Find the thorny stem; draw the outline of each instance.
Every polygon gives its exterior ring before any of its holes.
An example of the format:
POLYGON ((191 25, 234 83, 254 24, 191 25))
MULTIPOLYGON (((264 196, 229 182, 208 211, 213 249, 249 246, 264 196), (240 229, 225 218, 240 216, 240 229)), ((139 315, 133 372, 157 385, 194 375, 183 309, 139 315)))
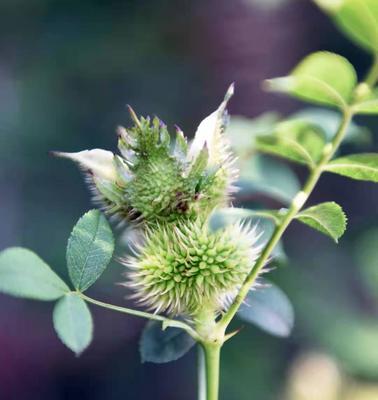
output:
POLYGON ((129 308, 118 306, 100 301, 87 296, 80 292, 74 292, 84 300, 95 305, 115 311, 132 315, 147 319, 158 321, 163 323, 163 329, 166 327, 173 327, 182 329, 188 333, 194 339, 198 341, 199 340, 199 336, 195 330, 190 326, 184 322, 172 319, 158 315, 129 308))

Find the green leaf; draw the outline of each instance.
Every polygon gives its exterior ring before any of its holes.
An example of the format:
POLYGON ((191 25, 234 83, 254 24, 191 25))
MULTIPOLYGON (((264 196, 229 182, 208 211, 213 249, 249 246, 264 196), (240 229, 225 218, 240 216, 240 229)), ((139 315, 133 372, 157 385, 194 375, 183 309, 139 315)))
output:
POLYGON ((237 313, 238 317, 244 321, 255 325, 274 336, 285 337, 289 336, 294 326, 294 312, 290 301, 284 292, 274 284, 263 281, 268 286, 255 290, 251 290, 248 294, 245 301, 239 309, 237 313))
POLYGON ((344 58, 338 55, 327 52, 318 52, 310 55, 303 60, 292 72, 290 76, 274 79, 267 81, 267 89, 272 91, 283 92, 305 101, 344 108, 350 101, 352 94, 357 82, 356 72, 351 64, 344 58))
POLYGON ((367 153, 363 154, 357 154, 343 157, 333 160, 327 165, 324 168, 325 171, 331 172, 345 176, 354 179, 367 181, 378 182, 378 154, 374 153, 367 153))
POLYGON ((333 202, 326 202, 309 208, 299 213, 296 217, 298 220, 311 227, 329 236, 337 242, 338 240, 344 233, 346 228, 346 217, 341 207, 337 204, 333 202))
POLYGON ((248 161, 241 163, 240 177, 238 185, 241 189, 239 193, 240 197, 262 196, 261 195, 267 196, 285 204, 290 204, 293 198, 300 189, 300 184, 298 179, 291 169, 283 163, 260 154, 252 156, 248 161))
POLYGON ((366 94, 362 100, 353 105, 353 109, 356 114, 366 114, 368 115, 373 114, 378 114, 378 90, 376 89, 372 91, 371 92, 368 88, 368 93, 366 94))
POLYGON ((162 331, 162 323, 155 321, 149 321, 146 326, 142 334, 140 344, 140 351, 142 362, 165 363, 179 359, 184 355, 194 346, 195 342, 188 333, 181 329, 169 327, 162 331))
POLYGON ((266 153, 283 157, 295 162, 312 166, 314 163, 310 155, 306 149, 299 143, 292 139, 284 137, 279 137, 272 135, 260 137, 256 139, 256 148, 260 151, 266 153))
POLYGON ((289 139, 294 141, 304 149, 312 162, 316 162, 320 159, 326 140, 325 132, 316 124, 302 119, 289 118, 288 120, 283 121, 276 125, 274 132, 277 137, 289 139))
POLYGON ((358 45, 373 53, 378 53, 378 5, 376 0, 314 0, 318 5, 331 15, 338 27, 351 39, 358 45))
MULTIPOLYGON (((341 122, 342 116, 339 112, 333 110, 318 108, 314 108, 310 107, 302 110, 290 116, 290 120, 300 121, 301 120, 315 126, 324 133, 326 141, 331 141, 335 135, 341 122)), ((364 144, 362 145, 370 144, 372 140, 371 132, 365 127, 359 126, 353 120, 348 126, 343 143, 350 143, 358 145, 364 144)))
POLYGON ((69 293, 59 300, 54 309, 53 314, 53 319, 54 327, 61 341, 70 349, 78 355, 80 355, 88 346, 91 343, 93 334, 93 323, 91 314, 84 300, 74 293, 69 293))
POLYGON ((114 249, 114 238, 110 227, 105 217, 97 210, 91 210, 82 216, 74 227, 72 232, 68 241, 66 256, 69 273, 71 280, 77 290, 84 291, 94 283, 104 271, 111 259, 114 249))
POLYGON ((365 101, 358 103, 353 106, 353 108, 356 114, 378 114, 378 99, 370 99, 365 101))
POLYGON ((2 251, 0 254, 0 292, 15 296, 39 300, 56 300, 71 290, 61 279, 42 259, 33 252, 27 249, 19 247, 13 247, 2 251))

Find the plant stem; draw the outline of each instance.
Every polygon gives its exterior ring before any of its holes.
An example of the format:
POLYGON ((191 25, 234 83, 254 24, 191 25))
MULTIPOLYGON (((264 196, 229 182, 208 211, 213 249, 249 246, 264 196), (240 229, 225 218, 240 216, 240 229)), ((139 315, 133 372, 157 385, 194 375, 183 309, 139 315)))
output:
POLYGON ((118 306, 93 299, 80 292, 74 292, 84 300, 95 305, 115 311, 132 315, 147 319, 155 320, 163 323, 163 327, 173 327, 180 328, 186 331, 193 339, 198 340, 199 336, 193 328, 187 324, 181 321, 175 320, 169 318, 154 314, 149 313, 124 307, 118 306))
POLYGON ((226 329, 238 310, 256 279, 268 260, 272 252, 286 230, 308 199, 318 181, 323 171, 323 167, 329 162, 337 150, 344 137, 350 122, 353 116, 351 109, 347 107, 343 112, 343 116, 339 128, 332 141, 325 146, 322 157, 316 166, 312 170, 303 188, 294 198, 289 209, 279 225, 275 229, 270 239, 264 248, 254 267, 245 280, 236 298, 228 310, 221 319, 218 324, 222 328, 226 329))
POLYGON ((206 381, 207 383, 206 375, 206 368, 204 351, 201 345, 197 344, 198 362, 198 400, 207 400, 206 397, 207 397, 206 390, 206 381))
POLYGON ((206 393, 207 397, 206 400, 218 400, 219 388, 219 382, 220 360, 220 356, 221 344, 215 343, 202 343, 203 348, 205 357, 206 379, 206 393))

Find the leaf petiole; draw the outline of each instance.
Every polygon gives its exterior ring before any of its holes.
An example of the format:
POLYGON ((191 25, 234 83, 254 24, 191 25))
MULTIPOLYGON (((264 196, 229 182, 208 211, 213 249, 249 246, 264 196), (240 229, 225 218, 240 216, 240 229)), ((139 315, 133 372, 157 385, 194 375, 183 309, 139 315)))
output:
POLYGON ((125 307, 118 306, 100 301, 87 296, 80 292, 74 292, 81 298, 89 303, 95 304, 95 305, 115 311, 143 318, 157 321, 162 322, 165 328, 168 327, 173 327, 182 329, 188 333, 194 340, 199 341, 200 338, 197 332, 188 324, 184 322, 158 315, 129 308, 125 307))

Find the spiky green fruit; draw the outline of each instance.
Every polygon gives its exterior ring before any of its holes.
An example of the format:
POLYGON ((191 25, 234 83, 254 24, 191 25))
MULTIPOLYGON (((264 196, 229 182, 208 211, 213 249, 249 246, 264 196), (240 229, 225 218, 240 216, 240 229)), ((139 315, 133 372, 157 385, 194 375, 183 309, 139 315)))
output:
POLYGON ((170 314, 183 314, 193 316, 197 314, 205 307, 215 311, 224 310, 236 294, 238 289, 253 266, 260 252, 260 248, 257 244, 259 237, 255 228, 251 229, 249 225, 236 224, 215 232, 210 231, 207 224, 198 220, 191 222, 180 222, 173 227, 161 226, 146 231, 143 243, 134 243, 135 255, 125 259, 124 263, 129 269, 127 275, 128 281, 125 285, 131 287, 134 292, 133 297, 137 299, 140 304, 156 312, 166 312, 170 314))
POLYGON ((98 149, 76 153, 56 153, 57 155, 69 158, 77 162, 87 173, 87 179, 90 183, 94 194, 94 199, 110 214, 118 215, 121 219, 138 220, 154 223, 175 221, 181 219, 193 220, 200 216, 206 217, 216 206, 225 206, 234 188, 233 184, 237 177, 238 172, 233 165, 234 161, 224 134, 224 129, 227 118, 226 105, 233 92, 233 86, 231 86, 219 108, 199 125, 193 141, 189 146, 181 130, 177 128, 174 146, 170 142, 171 138, 166 126, 157 118, 138 118, 130 108, 130 111, 135 124, 131 129, 118 128, 120 156, 98 149))

